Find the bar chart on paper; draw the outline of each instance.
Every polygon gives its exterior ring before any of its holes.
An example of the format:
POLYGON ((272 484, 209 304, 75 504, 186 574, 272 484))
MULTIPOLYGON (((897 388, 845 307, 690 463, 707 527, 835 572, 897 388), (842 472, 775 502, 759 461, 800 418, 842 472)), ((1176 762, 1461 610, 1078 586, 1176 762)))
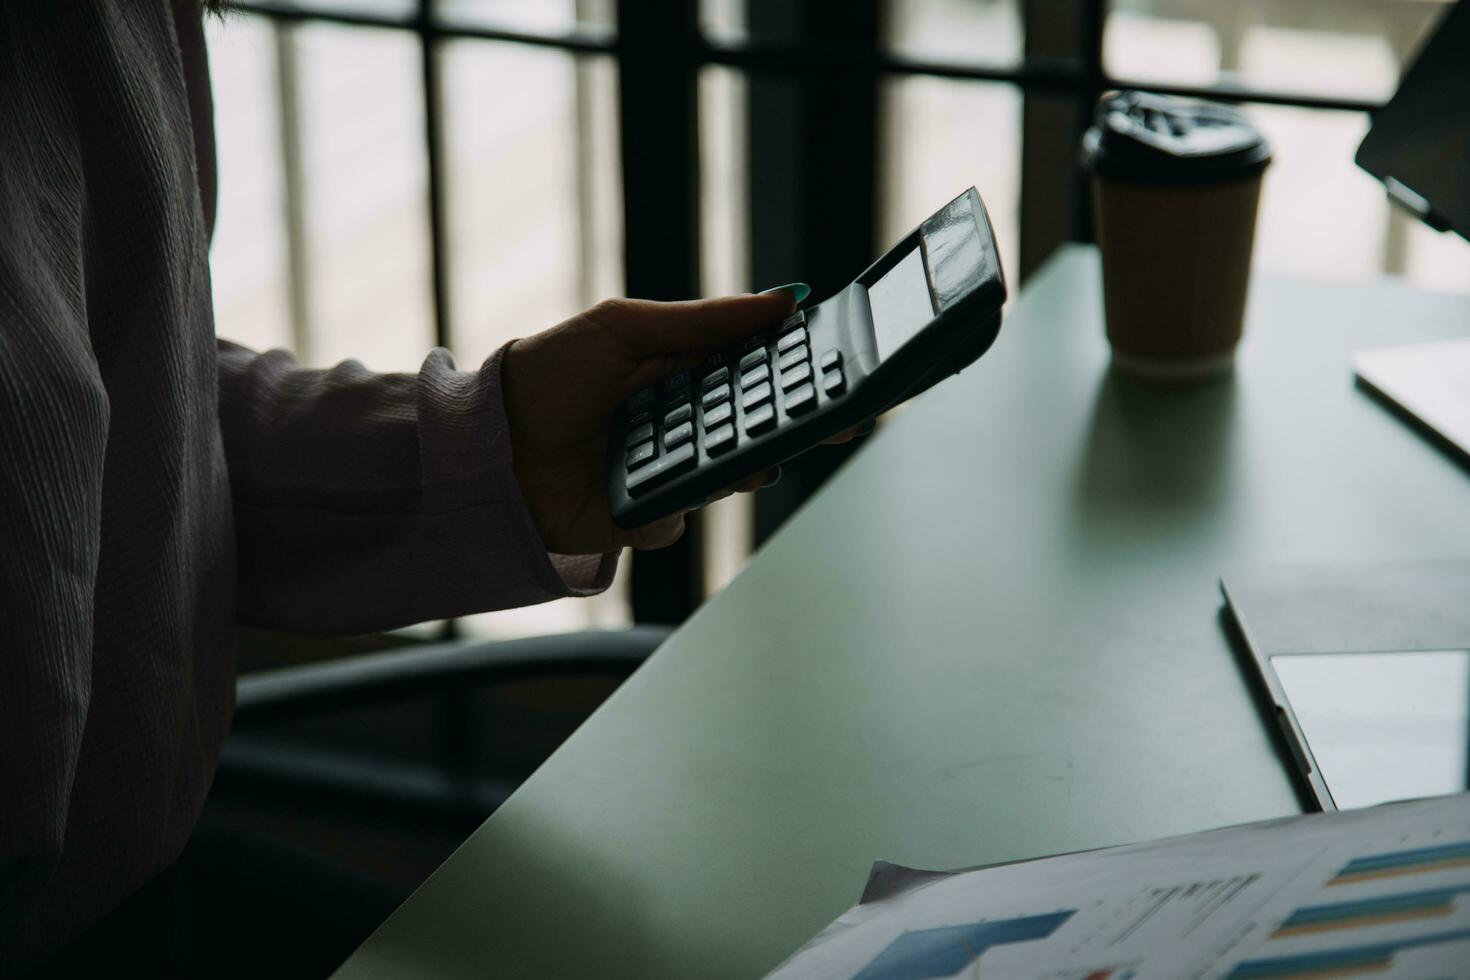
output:
POLYGON ((1328 885, 1342 885, 1372 879, 1427 874, 1452 869, 1462 868, 1470 870, 1470 841, 1454 843, 1374 855, 1353 859, 1330 881, 1328 885))
POLYGON ((1270 821, 1155 842, 936 876, 931 872, 910 872, 908 880, 886 867, 880 896, 855 906, 778 968, 775 977, 886 980, 993 976, 1031 980, 1329 980, 1370 976, 1377 980, 1470 980, 1470 793, 1364 809, 1270 821))
POLYGON ((923 980, 929 978, 950 976, 978 961, 990 947, 1047 938, 1075 912, 1063 911, 1049 914, 993 921, 986 921, 905 932, 895 939, 855 976, 853 980, 923 980))
POLYGON ((1230 980, 1261 978, 1327 978, 1369 975, 1380 978, 1454 976, 1470 974, 1470 842, 1454 841, 1354 856, 1332 870, 1312 901, 1288 912, 1253 951, 1224 974, 1230 980), (1445 973, 1459 963, 1461 972, 1445 973))

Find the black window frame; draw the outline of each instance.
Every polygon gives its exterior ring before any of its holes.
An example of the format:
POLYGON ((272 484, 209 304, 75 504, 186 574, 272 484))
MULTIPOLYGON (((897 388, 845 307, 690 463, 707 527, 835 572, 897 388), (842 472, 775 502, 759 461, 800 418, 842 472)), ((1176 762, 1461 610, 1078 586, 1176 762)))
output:
MULTIPOLYGON (((434 336, 440 346, 452 344, 440 46, 445 41, 476 40, 507 42, 614 59, 618 73, 626 293, 641 298, 674 299, 699 295, 700 242, 698 76, 705 66, 724 66, 778 84, 763 94, 751 90, 751 172, 785 174, 785 185, 751 193, 751 272, 756 282, 767 282, 766 269, 803 268, 819 294, 835 274, 866 265, 880 208, 876 88, 881 78, 922 76, 1007 84, 1048 100, 1028 100, 1021 147, 1021 280, 1064 240, 1090 241, 1087 189, 1071 158, 1098 95, 1112 88, 1134 88, 1215 100, 1364 113, 1382 108, 1378 100, 1248 88, 1227 81, 1210 86, 1167 84, 1110 76, 1102 59, 1107 0, 1020 0, 1027 21, 1025 58, 1017 65, 997 66, 924 59, 890 51, 882 43, 883 0, 748 0, 751 19, 771 28, 742 41, 712 40, 699 30, 699 0, 623 0, 617 4, 616 30, 540 34, 450 19, 425 0, 404 15, 266 0, 234 0, 230 14, 264 18, 276 25, 278 41, 295 24, 324 24, 403 31, 417 36, 421 59, 434 336), (813 101, 843 86, 845 113, 821 126, 813 101), (790 110, 805 123, 774 133, 761 130, 763 119, 790 110), (821 165, 833 155, 846 162, 841 180, 821 165), (826 202, 798 213, 789 206, 794 198, 826 202), (1050 189, 1066 185, 1072 192, 1059 208, 1050 189), (1051 105, 1033 125, 1031 101, 1051 105)), ((700 520, 692 513, 684 539, 668 550, 635 554, 632 565, 631 608, 635 622, 680 623, 704 597, 700 520)), ((837 450, 800 461, 783 485, 761 495, 756 518, 757 539, 766 537, 835 467, 844 454, 837 450)), ((294 76, 287 63, 280 86, 289 235, 296 278, 304 267, 299 183, 290 165, 300 151, 292 103, 294 76)), ((302 292, 293 285, 293 309, 299 317, 302 292)))

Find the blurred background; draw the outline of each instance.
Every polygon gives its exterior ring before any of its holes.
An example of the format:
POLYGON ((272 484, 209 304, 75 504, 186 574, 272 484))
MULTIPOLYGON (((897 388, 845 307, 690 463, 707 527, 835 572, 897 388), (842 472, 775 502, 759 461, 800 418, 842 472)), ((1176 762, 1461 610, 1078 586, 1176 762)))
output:
MULTIPOLYGON (((313 366, 353 357, 378 370, 415 371, 431 346, 444 345, 469 369, 509 339, 546 328, 610 295, 686 299, 806 280, 821 300, 964 187, 976 185, 989 208, 1013 291, 1061 244, 1090 238, 1086 188, 1076 169, 1076 144, 1098 94, 1112 87, 1137 87, 1241 102, 1273 143, 1254 255, 1258 274, 1345 280, 1395 274, 1429 290, 1470 291, 1470 244, 1434 233, 1391 209, 1379 184, 1352 164, 1355 148, 1444 6, 1444 0, 630 0, 241 0, 207 23, 218 131, 220 208, 212 255, 218 333, 257 348, 286 347, 313 366)), ((459 699, 295 725, 284 740, 227 756, 217 812, 347 846, 337 825, 304 832, 301 811, 267 806, 265 789, 311 784, 314 773, 346 771, 342 758, 400 758, 403 784, 450 785, 425 759, 444 752, 446 734, 477 747, 475 773, 495 772, 498 788, 456 797, 436 841, 409 810, 416 837, 398 852, 383 849, 363 826, 370 789, 348 809, 368 851, 412 882, 542 758, 616 683, 560 678, 553 686, 513 685, 459 699), (307 744, 339 753, 283 782, 280 763, 307 744)), ((851 450, 824 448, 791 467, 779 487, 709 507, 675 549, 627 558, 607 595, 467 618, 334 645, 253 634, 242 639, 242 666, 260 669, 403 643, 515 638, 651 623, 676 624, 731 577, 851 450)))

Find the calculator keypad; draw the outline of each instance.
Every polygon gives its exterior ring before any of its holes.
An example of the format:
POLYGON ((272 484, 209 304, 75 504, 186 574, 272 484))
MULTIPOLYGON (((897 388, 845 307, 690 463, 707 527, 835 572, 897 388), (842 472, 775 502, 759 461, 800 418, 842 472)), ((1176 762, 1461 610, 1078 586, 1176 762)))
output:
POLYGON ((806 361, 794 365, 788 369, 783 371, 781 375, 781 389, 789 391, 797 386, 810 380, 812 375, 811 366, 806 361))
POLYGON ((809 362, 809 348, 803 344, 792 348, 782 355, 778 362, 779 369, 785 371, 797 365, 809 362))
POLYGON ((799 326, 781 335, 777 342, 777 352, 783 354, 795 346, 806 343, 808 336, 807 331, 804 326, 799 326))
POLYGON ((767 401, 745 414, 745 430, 748 435, 758 435, 771 428, 775 418, 774 407, 767 401))
POLYGON ((769 357, 767 350, 763 345, 746 353, 739 362, 739 367, 742 373, 750 371, 757 366, 765 364, 769 357))
POLYGON ((700 451, 711 457, 731 452, 745 440, 770 432, 782 417, 795 417, 818 408, 820 391, 827 398, 839 396, 847 389, 841 350, 827 349, 814 361, 805 313, 798 311, 767 335, 754 337, 726 355, 714 355, 695 368, 678 372, 655 387, 638 392, 627 401, 626 488, 634 497, 696 466, 700 451))
POLYGON ((741 374, 741 385, 743 389, 749 389, 762 382, 767 381, 770 377, 770 366, 763 361, 741 374))
POLYGON ((693 428, 691 422, 684 422, 671 429, 666 430, 664 439, 665 449, 672 449, 692 439, 693 435, 693 428))
POLYGON ((707 430, 705 438, 705 450, 711 454, 719 454, 735 446, 735 430, 733 424, 725 424, 707 430))
POLYGON ((732 403, 726 402, 717 405, 705 412, 703 418, 703 424, 706 431, 730 421, 733 414, 732 403))
POLYGON ((768 383, 762 383, 744 393, 742 400, 742 407, 748 412, 759 405, 772 400, 772 386, 768 383))
POLYGON ((626 440, 626 445, 631 448, 642 442, 649 441, 653 438, 654 428, 652 422, 648 422, 630 430, 626 440))
POLYGON ((651 439, 638 444, 627 453, 627 465, 630 470, 635 469, 654 458, 654 444, 651 439))
POLYGON ((816 393, 814 387, 809 383, 805 383, 787 393, 785 397, 785 407, 788 413, 800 414, 816 406, 816 393))

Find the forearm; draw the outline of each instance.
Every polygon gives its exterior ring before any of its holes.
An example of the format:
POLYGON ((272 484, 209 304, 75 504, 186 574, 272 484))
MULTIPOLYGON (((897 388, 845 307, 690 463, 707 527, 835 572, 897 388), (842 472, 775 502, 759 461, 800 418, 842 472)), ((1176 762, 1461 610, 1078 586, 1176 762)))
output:
POLYGON ((501 395, 499 353, 476 372, 456 372, 446 351, 434 351, 417 374, 373 374, 351 361, 329 370, 302 369, 280 351, 261 355, 221 341, 219 354, 221 419, 235 500, 240 574, 240 615, 243 622, 309 632, 360 632, 532 603, 605 589, 615 566, 615 555, 568 560, 549 555, 531 522, 515 481, 501 395))

